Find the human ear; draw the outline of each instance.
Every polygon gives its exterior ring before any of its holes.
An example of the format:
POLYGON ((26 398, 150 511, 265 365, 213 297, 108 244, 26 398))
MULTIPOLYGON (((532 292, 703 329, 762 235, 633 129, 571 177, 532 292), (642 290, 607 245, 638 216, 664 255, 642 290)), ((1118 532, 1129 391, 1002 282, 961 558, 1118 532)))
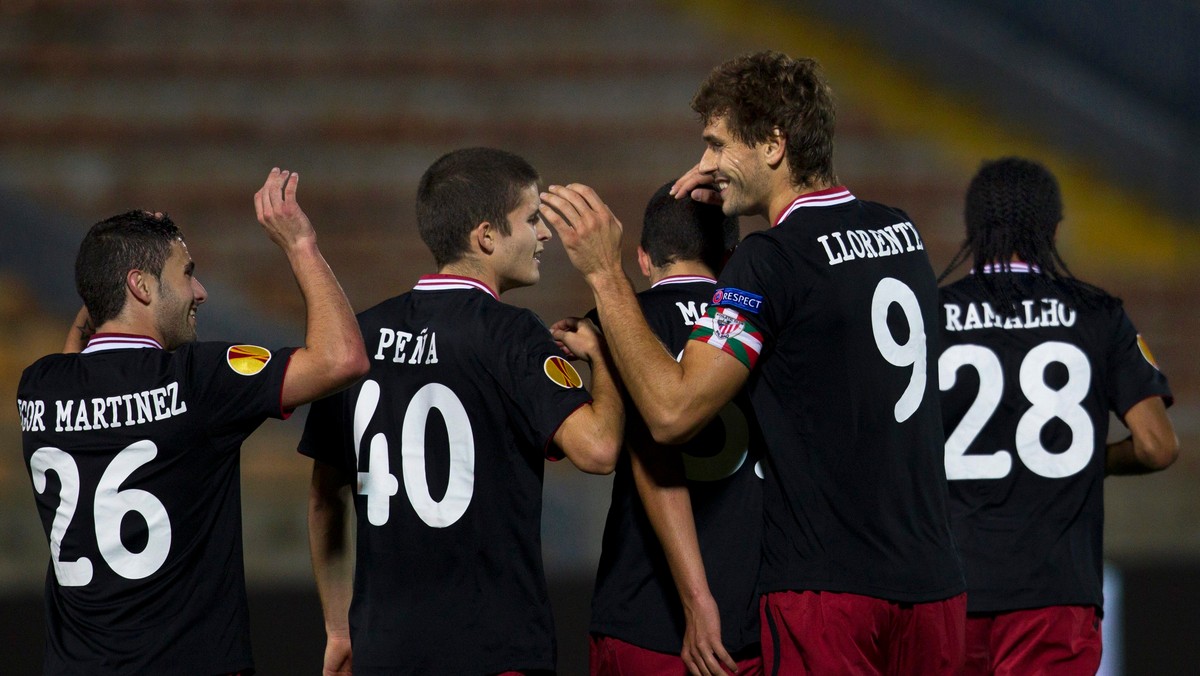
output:
POLYGON ((496 245, 496 239, 498 234, 489 221, 484 221, 475 227, 471 232, 472 239, 482 253, 490 255, 495 251, 496 245))
POLYGON ((146 305, 150 303, 152 297, 151 288, 151 283, 154 277, 143 271, 138 269, 132 269, 127 272, 126 281, 126 288, 129 293, 142 304, 146 305))

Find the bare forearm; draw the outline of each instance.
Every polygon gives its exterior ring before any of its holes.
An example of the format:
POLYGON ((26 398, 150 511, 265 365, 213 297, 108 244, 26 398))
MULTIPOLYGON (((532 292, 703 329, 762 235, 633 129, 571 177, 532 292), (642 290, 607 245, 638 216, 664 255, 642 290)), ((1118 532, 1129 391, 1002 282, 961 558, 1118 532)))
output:
POLYGON ((67 334, 64 345, 63 353, 79 353, 84 349, 91 336, 95 331, 92 325, 89 313, 85 305, 77 313, 67 334))
POLYGON ((687 410, 690 403, 690 394, 685 386, 682 367, 665 349, 647 323, 627 278, 622 274, 593 275, 588 280, 593 289, 597 308, 608 346, 626 389, 652 431, 671 424, 677 414, 687 410))
POLYGON ((1172 423, 1167 415, 1164 401, 1155 395, 1138 403, 1124 413, 1124 421, 1131 433, 1131 438, 1106 446, 1106 474, 1116 475, 1143 474, 1167 469, 1178 458, 1179 442, 1172 423))
POLYGON ((677 589, 685 607, 691 607, 697 600, 711 596, 701 555, 688 488, 685 482, 682 461, 677 450, 666 448, 643 448, 631 449, 635 483, 649 520, 662 546, 677 589))
POLYGON ((290 248, 287 252, 290 265, 304 299, 307 314, 305 345, 300 351, 304 353, 306 376, 284 386, 285 407, 299 405, 341 389, 357 380, 369 367, 360 330, 349 302, 339 283, 313 240, 307 240, 290 248))
POLYGON ((349 636, 348 615, 352 594, 353 560, 346 531, 347 498, 340 495, 332 496, 315 492, 310 496, 309 517, 310 547, 314 574, 323 609, 326 631, 329 636, 349 636))

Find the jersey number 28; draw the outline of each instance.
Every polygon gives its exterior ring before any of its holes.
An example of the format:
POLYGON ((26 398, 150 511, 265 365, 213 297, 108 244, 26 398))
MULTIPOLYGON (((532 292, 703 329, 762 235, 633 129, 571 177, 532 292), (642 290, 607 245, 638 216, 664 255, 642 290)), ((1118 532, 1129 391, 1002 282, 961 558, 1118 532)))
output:
MULTIPOLYGON (((1036 474, 1048 478, 1061 478, 1073 475, 1084 469, 1092 458, 1094 446, 1094 424, 1082 404, 1090 389, 1091 367, 1086 354, 1076 346, 1065 342, 1047 341, 1030 350, 1022 361, 1019 372, 1019 385, 1025 397, 1032 405, 1018 420, 1015 436, 1016 451, 1024 465, 1036 474), (1062 421, 1071 429, 1071 444, 1064 452, 1054 453, 1044 447, 1040 432, 1054 417, 1062 421), (1045 370, 1053 363, 1064 365, 1068 379, 1060 389, 1051 388, 1045 381, 1045 370)), ((1004 478, 1011 471, 1012 455, 1008 450, 997 450, 989 454, 966 454, 967 450, 999 406, 1004 390, 1004 377, 999 358, 994 351, 981 345, 963 344, 948 348, 939 359, 940 390, 947 391, 954 387, 959 369, 968 365, 978 372, 980 383, 979 392, 963 417, 947 439, 945 446, 945 470, 949 480, 1004 478)))

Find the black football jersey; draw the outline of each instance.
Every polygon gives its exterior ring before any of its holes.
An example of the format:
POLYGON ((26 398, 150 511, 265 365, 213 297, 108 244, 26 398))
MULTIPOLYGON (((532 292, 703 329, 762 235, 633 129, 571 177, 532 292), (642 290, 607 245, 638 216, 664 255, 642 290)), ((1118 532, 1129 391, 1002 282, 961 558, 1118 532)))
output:
MULTIPOLYGON (((709 585, 721 613, 722 643, 733 654, 759 643, 757 576, 761 554, 762 486, 755 469, 761 456, 761 440, 745 401, 731 403, 689 443, 678 448, 682 452, 699 543, 709 585)), ((616 470, 592 605, 591 631, 659 652, 679 654, 686 625, 682 606, 664 553, 638 495, 628 454, 622 454, 616 470)), ((665 278, 638 296, 650 327, 673 355, 679 356, 695 324, 703 317, 716 280, 704 277, 679 276, 665 278)))
POLYGON ((1168 384, 1118 301, 1068 281, 1053 281, 1017 263, 1011 275, 1018 287, 1014 311, 1000 312, 989 302, 979 275, 973 274, 940 290, 940 315, 944 349, 938 362, 946 438, 945 459, 955 536, 964 560, 968 585, 968 609, 972 612, 993 612, 1058 605, 1102 605, 1103 486, 1109 411, 1122 416, 1135 404, 1154 395, 1171 400, 1168 384))
POLYGON ((268 417, 281 417, 282 383, 292 350, 269 351, 256 346, 209 342, 189 343, 170 353, 149 337, 97 333, 82 353, 45 356, 25 370, 18 389, 25 462, 31 474, 37 507, 49 540, 51 559, 46 581, 46 674, 190 674, 206 676, 252 669, 242 555, 239 462, 241 442, 268 417))
POLYGON ((486 286, 472 279, 443 275, 423 276, 412 292, 390 299, 358 315, 371 363, 370 372, 360 384, 313 405, 300 446, 301 453, 343 469, 356 478, 357 554, 350 624, 356 674, 490 674, 515 669, 550 670, 555 668, 554 628, 542 564, 540 537, 543 469, 555 432, 570 414, 590 401, 577 372, 564 360, 546 328, 532 312, 501 303, 486 286))
POLYGON ((942 456, 942 429, 936 377, 937 293, 935 281, 920 235, 901 210, 857 199, 842 186, 798 197, 769 230, 746 236, 722 273, 706 319, 691 336, 735 355, 752 370, 746 387, 766 443, 762 591, 819 590, 859 594, 901 602, 928 602, 962 593, 965 586, 950 531, 942 456))

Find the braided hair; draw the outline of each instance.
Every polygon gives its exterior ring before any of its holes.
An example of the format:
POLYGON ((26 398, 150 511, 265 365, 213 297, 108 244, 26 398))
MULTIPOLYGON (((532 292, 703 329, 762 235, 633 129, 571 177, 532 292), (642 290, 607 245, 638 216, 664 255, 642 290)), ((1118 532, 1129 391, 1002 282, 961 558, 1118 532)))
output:
POLYGON ((1074 277, 1056 248, 1055 235, 1063 217, 1062 199, 1058 181, 1050 171, 1039 162, 1018 157, 1006 157, 983 162, 967 188, 964 212, 966 239, 938 280, 939 284, 969 258, 974 270, 981 273, 990 265, 992 274, 979 274, 977 278, 999 313, 1007 314, 1014 311, 1013 304, 1018 296, 1018 279, 1010 269, 1014 258, 1038 269, 1040 279, 1052 282, 1063 282, 1075 300, 1096 302, 1098 296, 1109 297, 1105 292, 1074 277))

